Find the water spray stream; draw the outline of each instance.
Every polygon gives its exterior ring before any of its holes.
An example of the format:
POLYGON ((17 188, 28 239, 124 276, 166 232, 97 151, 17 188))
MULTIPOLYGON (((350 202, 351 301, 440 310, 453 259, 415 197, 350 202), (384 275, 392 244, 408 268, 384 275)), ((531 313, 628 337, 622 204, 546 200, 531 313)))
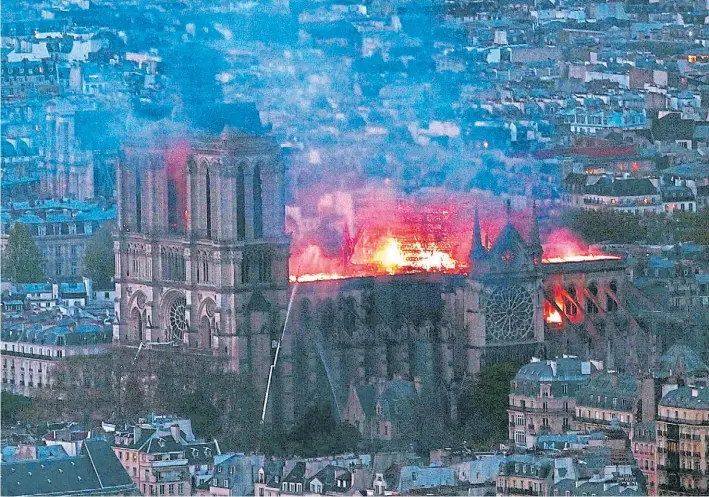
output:
POLYGON ((324 351, 322 345, 322 340, 316 340, 316 347, 325 371, 328 382, 333 398, 337 412, 338 420, 341 413, 341 411, 338 398, 334 388, 333 381, 330 369, 326 363, 324 351))
POLYGON ((277 365, 278 360, 281 347, 284 338, 288 323, 291 310, 298 287, 297 281, 293 286, 282 331, 281 336, 277 344, 273 363, 270 367, 269 372, 266 391, 263 406, 261 418, 261 425, 264 425, 272 380, 274 371, 277 365))

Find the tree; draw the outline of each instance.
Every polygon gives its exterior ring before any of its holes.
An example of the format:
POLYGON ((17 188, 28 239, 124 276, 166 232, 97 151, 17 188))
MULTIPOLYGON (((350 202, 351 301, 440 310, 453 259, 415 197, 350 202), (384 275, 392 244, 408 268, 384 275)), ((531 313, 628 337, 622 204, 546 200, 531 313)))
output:
POLYGON ((30 398, 6 392, 2 392, 0 402, 1 412, 1 416, 0 420, 4 426, 9 426, 18 421, 27 421, 27 415, 32 412, 32 401, 30 398))
POLYGON ((112 231, 114 227, 114 223, 105 223, 102 227, 98 229, 87 243, 84 262, 87 276, 91 278, 94 282, 95 287, 100 288, 104 288, 110 286, 115 272, 115 260, 113 248, 113 238, 112 231))
POLYGON ((567 227, 579 234, 588 242, 593 243, 607 241, 615 243, 630 243, 647 239, 648 232, 647 228, 643 223, 643 217, 634 214, 607 210, 570 210, 566 212, 564 220, 567 227))
POLYGON ((507 428, 508 418, 507 411, 509 399, 510 383, 519 369, 519 365, 511 362, 504 362, 484 368, 468 386, 462 390, 462 397, 459 403, 461 418, 465 424, 464 435, 468 441, 489 447, 508 438, 508 432, 507 428))
POLYGON ((42 282, 46 280, 44 269, 45 262, 41 251, 26 226, 17 222, 9 233, 8 242, 2 268, 6 279, 15 283, 31 283, 42 282))

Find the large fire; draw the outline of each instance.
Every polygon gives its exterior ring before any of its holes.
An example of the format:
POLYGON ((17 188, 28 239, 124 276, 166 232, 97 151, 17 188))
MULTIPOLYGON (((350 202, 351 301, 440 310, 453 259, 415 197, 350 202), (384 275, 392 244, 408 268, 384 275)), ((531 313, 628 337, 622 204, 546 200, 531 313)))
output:
POLYGON ((591 249, 574 235, 570 230, 562 228, 554 230, 545 237, 544 244, 544 252, 543 263, 555 263, 582 262, 604 260, 618 260, 620 257, 603 253, 599 251, 591 249))
MULTIPOLYGON (((301 202, 287 209, 287 226, 293 237, 293 254, 291 260, 291 281, 309 281, 398 274, 433 273, 466 274, 470 268, 469 256, 472 240, 475 199, 465 195, 439 194, 434 197, 401 198, 390 190, 373 189, 355 196, 340 191, 322 195, 316 204, 301 202)), ((567 230, 557 229, 543 236, 544 263, 596 260, 616 257, 590 251, 580 240, 567 230)), ((496 207, 494 211, 480 210, 484 243, 491 245, 507 221, 505 215, 500 213, 500 202, 484 199, 479 205, 496 207)), ((523 235, 527 237, 532 217, 531 209, 515 212, 513 221, 523 235)))

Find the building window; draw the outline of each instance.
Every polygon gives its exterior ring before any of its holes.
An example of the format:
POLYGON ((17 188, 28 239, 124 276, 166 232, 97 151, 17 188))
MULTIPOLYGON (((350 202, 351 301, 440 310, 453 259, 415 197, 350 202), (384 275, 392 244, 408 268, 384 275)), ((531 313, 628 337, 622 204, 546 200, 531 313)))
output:
POLYGON ((253 180, 253 217, 254 237, 259 238, 263 236, 262 190, 262 186, 260 164, 257 163, 254 169, 253 180))
POLYGON ((269 282, 271 279, 271 259, 270 254, 266 253, 262 253, 258 255, 258 268, 259 282, 269 282))
POLYGON ((136 230, 139 234, 142 230, 142 189, 141 176, 140 171, 136 168, 136 183, 135 192, 136 214, 136 230))
POLYGON ((212 224, 211 201, 211 184, 210 173, 207 168, 205 175, 205 192, 206 214, 206 227, 207 237, 211 239, 212 233, 212 224))
POLYGON ((236 198, 237 218, 237 240, 244 240, 246 236, 245 194, 244 175, 244 171, 242 166, 239 166, 237 172, 236 198))

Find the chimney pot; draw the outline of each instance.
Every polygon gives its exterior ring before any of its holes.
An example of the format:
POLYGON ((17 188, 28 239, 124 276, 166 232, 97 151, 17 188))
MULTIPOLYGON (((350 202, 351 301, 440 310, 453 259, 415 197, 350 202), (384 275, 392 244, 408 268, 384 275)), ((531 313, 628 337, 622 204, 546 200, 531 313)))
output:
POLYGON ((170 428, 171 434, 174 440, 179 443, 180 439, 180 426, 177 424, 172 424, 170 428))

